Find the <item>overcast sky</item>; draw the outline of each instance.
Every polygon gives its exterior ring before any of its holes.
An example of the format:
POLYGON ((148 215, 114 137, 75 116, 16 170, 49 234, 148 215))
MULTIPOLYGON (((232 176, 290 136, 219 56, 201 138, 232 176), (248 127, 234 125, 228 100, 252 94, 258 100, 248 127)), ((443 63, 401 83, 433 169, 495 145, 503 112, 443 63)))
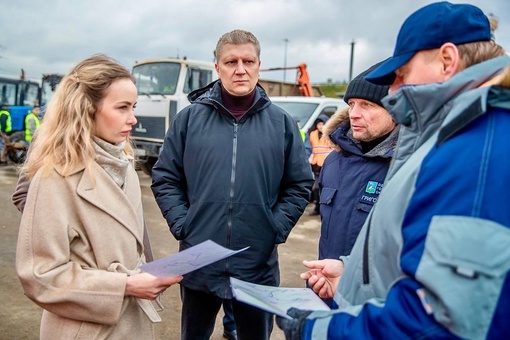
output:
MULTIPOLYGON (((131 68, 135 61, 159 57, 185 57, 213 62, 212 52, 218 39, 223 33, 239 28, 251 31, 260 40, 262 68, 290 66, 306 63, 311 82, 342 81, 349 79, 351 44, 354 40, 353 76, 358 74, 373 64, 391 55, 399 28, 407 16, 419 8, 434 1, 425 0, 143 0, 0 0, 0 74, 17 75, 22 67, 29 78, 39 78, 44 73, 66 73, 77 62, 95 53, 105 53, 131 68)), ((486 14, 492 13, 501 20, 496 35, 497 42, 510 52, 510 0, 452 0, 453 3, 469 3, 479 6, 486 14)), ((261 78, 283 80, 283 71, 263 72, 261 78)), ((291 69, 284 74, 287 81, 295 80, 296 72, 291 69)))

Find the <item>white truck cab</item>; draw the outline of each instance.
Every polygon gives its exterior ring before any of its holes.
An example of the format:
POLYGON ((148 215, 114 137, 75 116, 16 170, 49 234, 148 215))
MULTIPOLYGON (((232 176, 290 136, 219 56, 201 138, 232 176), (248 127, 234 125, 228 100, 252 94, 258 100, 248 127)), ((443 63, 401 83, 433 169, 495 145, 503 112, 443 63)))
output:
POLYGON ((217 78, 213 63, 207 62, 183 59, 164 58, 147 60, 136 62, 132 70, 132 74, 135 78, 138 92, 138 99, 135 114, 138 121, 137 125, 133 127, 132 136, 139 167, 150 176, 152 167, 156 162, 172 117, 189 104, 187 97, 190 92, 205 86, 217 78))

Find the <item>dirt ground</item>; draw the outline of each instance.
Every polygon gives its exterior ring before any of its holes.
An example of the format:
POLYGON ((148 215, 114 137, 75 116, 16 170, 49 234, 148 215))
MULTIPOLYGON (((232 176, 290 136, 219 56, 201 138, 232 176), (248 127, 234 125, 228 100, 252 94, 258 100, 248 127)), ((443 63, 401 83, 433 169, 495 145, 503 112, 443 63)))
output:
MULTIPOLYGON (((5 340, 38 339, 39 325, 41 313, 40 308, 24 296, 14 268, 16 243, 20 219, 20 215, 11 202, 11 195, 15 187, 17 179, 17 173, 14 165, 0 168, 0 268, 4 268, 0 280, 0 339, 5 340)), ((298 276, 304 269, 301 262, 305 259, 315 259, 317 255, 317 245, 320 229, 319 216, 307 216, 312 208, 310 204, 291 234, 287 242, 279 247, 279 252, 282 287, 301 287, 305 284, 298 276)), ((150 190, 150 178, 139 171, 142 190, 145 213, 149 227, 156 259, 177 252, 178 244, 169 231, 150 190)), ((180 314, 181 304, 179 296, 179 287, 176 285, 169 288, 162 297, 166 309, 160 313, 163 321, 156 325, 157 339, 180 339, 180 314)), ((211 339, 218 340, 222 339, 221 310, 217 319, 215 330, 211 339)), ((275 324, 271 340, 284 340, 283 332, 275 324)))

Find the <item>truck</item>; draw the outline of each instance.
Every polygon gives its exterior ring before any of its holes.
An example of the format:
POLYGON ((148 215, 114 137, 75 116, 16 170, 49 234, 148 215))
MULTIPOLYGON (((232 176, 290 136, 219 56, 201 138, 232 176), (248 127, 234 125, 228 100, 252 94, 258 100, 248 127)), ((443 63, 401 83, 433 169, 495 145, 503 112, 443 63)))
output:
POLYGON ((0 76, 0 110, 6 110, 10 113, 12 130, 9 136, 3 136, 4 142, 8 148, 7 155, 13 162, 17 164, 23 161, 26 155, 25 132, 25 117, 35 105, 41 106, 41 112, 53 95, 63 75, 53 74, 43 74, 41 79, 26 79, 24 70, 22 68, 19 77, 7 76, 0 76))
POLYGON ((31 108, 38 103, 38 101, 40 90, 40 86, 37 81, 25 79, 25 71, 22 69, 19 77, 7 76, 0 76, 0 110, 5 110, 9 111, 11 117, 12 131, 14 132, 23 130, 24 118, 31 108))
POLYGON ((135 78, 138 94, 136 111, 137 125, 133 127, 131 134, 134 144, 138 167, 146 174, 151 175, 152 167, 156 162, 172 117, 189 104, 187 95, 192 91, 203 87, 217 78, 213 63, 188 59, 169 58, 153 59, 136 62, 131 72, 135 78))
MULTIPOLYGON (((166 132, 169 127, 172 117, 189 104, 187 97, 190 92, 203 87, 218 78, 214 67, 214 63, 183 58, 160 58, 140 61, 136 61, 131 71, 135 79, 138 92, 137 106, 135 112, 137 123, 133 128, 131 135, 134 145, 138 168, 150 176, 152 169, 158 158, 166 132)), ((265 89, 269 96, 275 96, 282 93, 292 96, 313 96, 321 90, 318 86, 313 87, 303 79, 309 79, 306 70, 306 65, 302 64, 298 74, 299 81, 292 83, 287 83, 270 80, 259 79, 259 84, 265 89), (303 85, 307 88, 305 93, 303 85)))
POLYGON ((24 70, 22 69, 19 77, 5 76, 0 76, 0 109, 9 111, 11 116, 12 130, 14 132, 24 131, 24 119, 27 113, 31 110, 34 105, 38 105, 44 107, 53 95, 63 76, 59 74, 43 74, 41 79, 26 79, 24 70))
POLYGON ((19 77, 11 76, 0 76, 0 110, 5 110, 9 112, 11 123, 11 132, 7 135, 0 136, 6 148, 7 157, 17 164, 24 160, 26 151, 25 142, 24 121, 26 115, 38 101, 40 90, 40 84, 36 81, 26 79, 24 70, 22 68, 19 77))

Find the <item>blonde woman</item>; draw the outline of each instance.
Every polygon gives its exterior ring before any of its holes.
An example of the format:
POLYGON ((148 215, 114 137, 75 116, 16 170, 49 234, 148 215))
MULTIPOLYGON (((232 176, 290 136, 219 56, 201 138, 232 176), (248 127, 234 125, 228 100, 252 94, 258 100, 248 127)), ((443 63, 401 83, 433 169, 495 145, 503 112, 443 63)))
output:
POLYGON ((133 164, 133 152, 129 142, 130 129, 137 122, 133 112, 137 98, 137 93, 133 78, 128 70, 107 56, 95 55, 80 62, 63 79, 54 97, 48 106, 44 121, 39 128, 23 170, 30 183, 20 227, 16 258, 16 269, 26 295, 43 309, 40 334, 40 339, 154 339, 153 322, 161 321, 151 302, 169 286, 180 281, 183 277, 159 278, 136 270, 144 261, 144 228, 140 186, 133 164))

